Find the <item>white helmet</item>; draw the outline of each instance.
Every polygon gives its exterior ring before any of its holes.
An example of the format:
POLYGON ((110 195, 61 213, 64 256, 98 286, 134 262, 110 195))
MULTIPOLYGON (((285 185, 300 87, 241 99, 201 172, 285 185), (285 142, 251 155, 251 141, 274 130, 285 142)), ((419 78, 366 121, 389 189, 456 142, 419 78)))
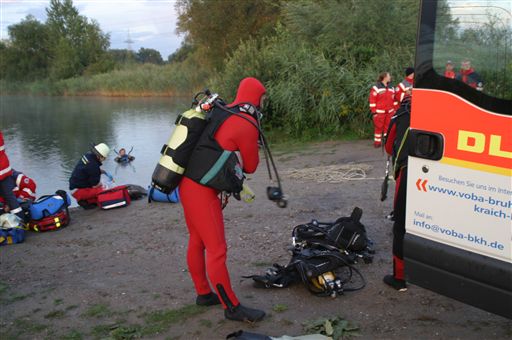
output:
POLYGON ((108 155, 110 151, 110 148, 104 143, 100 143, 95 146, 94 146, 93 150, 97 155, 102 157, 107 158, 108 155))

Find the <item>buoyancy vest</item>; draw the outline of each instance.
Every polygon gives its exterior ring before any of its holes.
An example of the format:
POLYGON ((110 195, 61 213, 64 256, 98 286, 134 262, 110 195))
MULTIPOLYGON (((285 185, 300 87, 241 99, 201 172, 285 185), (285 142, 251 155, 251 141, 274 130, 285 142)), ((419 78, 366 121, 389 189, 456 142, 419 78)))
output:
MULTIPOLYGON (((208 122, 191 156, 186 170, 184 175, 198 183, 220 191, 224 191, 230 193, 238 193, 242 190, 244 178, 243 168, 236 151, 232 151, 223 149, 215 138, 215 134, 221 126, 233 114, 216 106, 209 114, 207 118, 208 122)), ((247 120, 252 121, 247 116, 247 120)), ((244 116, 244 113, 239 114, 244 116)))

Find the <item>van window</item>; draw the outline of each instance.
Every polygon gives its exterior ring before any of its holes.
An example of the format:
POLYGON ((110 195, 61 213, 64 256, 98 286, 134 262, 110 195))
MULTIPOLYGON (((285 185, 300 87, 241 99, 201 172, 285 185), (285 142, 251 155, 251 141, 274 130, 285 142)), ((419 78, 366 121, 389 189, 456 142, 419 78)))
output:
POLYGON ((469 3, 465 1, 452 1, 441 1, 437 9, 433 65, 437 73, 448 78, 452 78, 493 97, 504 99, 512 99, 512 1, 473 1, 469 3))

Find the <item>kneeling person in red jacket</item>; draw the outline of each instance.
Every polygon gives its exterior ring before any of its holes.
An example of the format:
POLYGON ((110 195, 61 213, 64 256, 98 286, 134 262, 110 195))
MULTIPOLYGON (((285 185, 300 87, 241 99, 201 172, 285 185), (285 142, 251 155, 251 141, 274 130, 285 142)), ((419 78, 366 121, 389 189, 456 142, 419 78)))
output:
MULTIPOLYGON (((14 183, 14 188, 11 190, 18 201, 34 201, 36 198, 36 189, 37 185, 33 179, 18 171, 12 169, 12 175, 10 176, 12 179, 12 183, 14 183)), ((0 203, 5 204, 5 200, 0 194, 0 203)))
POLYGON ((25 221, 26 217, 13 191, 13 189, 17 186, 12 176, 13 172, 8 159, 5 149, 4 141, 2 132, 0 130, 0 197, 4 199, 5 204, 3 208, 4 212, 9 212, 18 216, 21 220, 25 221))
POLYGON ((84 208, 93 208, 97 203, 97 195, 102 192, 104 188, 101 182, 101 174, 104 174, 112 180, 112 176, 107 172, 100 168, 103 162, 107 157, 111 149, 105 143, 100 143, 92 148, 91 151, 83 155, 76 165, 69 180, 69 189, 72 190, 72 196, 77 200, 78 204, 84 208))
MULTIPOLYGON (((201 139, 193 153, 184 177, 180 184, 180 193, 186 221, 190 236, 187 253, 187 264, 197 293, 196 304, 201 305, 214 305, 222 303, 225 311, 225 317, 230 320, 255 322, 260 320, 266 315, 263 311, 246 307, 241 305, 231 286, 228 270, 226 265, 227 249, 221 201, 219 197, 219 190, 201 184, 196 180, 191 179, 195 170, 201 167, 203 154, 199 157, 199 149, 209 149, 210 145, 202 145, 201 139), (211 287, 218 293, 215 294, 211 287)), ((262 83, 254 78, 245 78, 240 83, 236 98, 228 107, 242 116, 230 115, 215 129, 208 131, 208 125, 205 132, 213 134, 213 138, 208 138, 207 144, 215 144, 225 151, 238 151, 241 159, 240 163, 245 173, 254 173, 259 163, 258 146, 259 132, 257 128, 257 121, 247 108, 254 106, 257 110, 261 107, 266 90, 262 83)))

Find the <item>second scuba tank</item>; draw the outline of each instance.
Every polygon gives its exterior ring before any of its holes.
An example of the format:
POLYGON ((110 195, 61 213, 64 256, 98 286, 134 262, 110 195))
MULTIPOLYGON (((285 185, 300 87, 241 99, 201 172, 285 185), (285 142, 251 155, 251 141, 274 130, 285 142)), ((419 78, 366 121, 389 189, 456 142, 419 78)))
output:
POLYGON ((151 185, 157 189, 167 194, 171 193, 178 185, 185 171, 188 161, 193 150, 206 125, 205 114, 202 110, 191 109, 178 116, 175 123, 176 127, 167 144, 164 144, 161 151, 161 157, 153 173, 151 185))

